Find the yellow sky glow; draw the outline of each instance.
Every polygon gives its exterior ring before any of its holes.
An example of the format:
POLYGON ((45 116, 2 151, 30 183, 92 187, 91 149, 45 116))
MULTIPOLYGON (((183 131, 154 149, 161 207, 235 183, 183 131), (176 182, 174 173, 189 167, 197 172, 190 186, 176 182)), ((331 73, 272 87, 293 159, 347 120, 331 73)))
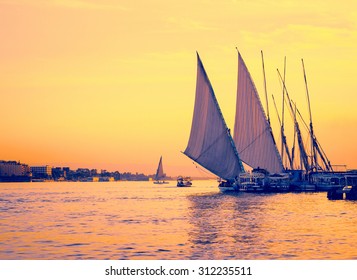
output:
MULTIPOLYGON (((196 76, 196 50, 199 52, 229 127, 233 128, 237 70, 237 55, 234 47, 238 47, 250 71, 265 106, 260 50, 264 51, 266 74, 269 95, 274 94, 277 102, 281 104, 281 88, 275 68, 283 69, 283 58, 287 57, 287 88, 308 122, 306 97, 300 58, 304 58, 310 94, 315 132, 332 164, 347 164, 349 168, 357 168, 356 128, 357 82, 355 75, 357 66, 357 1, 336 2, 331 0, 303 1, 202 1, 164 1, 70 0, 62 1, 0 0, 0 114, 2 133, 0 140, 0 159, 20 161, 31 165, 44 164, 137 172, 151 174, 155 172, 159 158, 163 155, 165 172, 169 175, 207 175, 195 167, 189 159, 179 152, 185 149, 189 136, 193 110, 196 76)), ((275 110, 270 99, 270 112, 273 123, 277 123, 275 110)))

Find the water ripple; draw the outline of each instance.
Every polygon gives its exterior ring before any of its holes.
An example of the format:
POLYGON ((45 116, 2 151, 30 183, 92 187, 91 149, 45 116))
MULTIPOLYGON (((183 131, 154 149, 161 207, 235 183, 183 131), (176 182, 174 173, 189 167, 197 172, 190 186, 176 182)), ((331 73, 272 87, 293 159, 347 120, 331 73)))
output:
POLYGON ((171 185, 167 187, 154 186, 149 182, 119 182, 111 184, 89 183, 54 183, 25 184, 15 187, 4 184, 0 185, 2 196, 0 200, 1 221, 0 226, 0 259, 194 259, 357 259, 357 249, 354 245, 357 235, 355 228, 357 203, 348 201, 328 201, 324 193, 300 194, 265 194, 259 195, 239 193, 233 194, 221 194, 211 181, 197 181, 192 188, 181 189, 171 185))

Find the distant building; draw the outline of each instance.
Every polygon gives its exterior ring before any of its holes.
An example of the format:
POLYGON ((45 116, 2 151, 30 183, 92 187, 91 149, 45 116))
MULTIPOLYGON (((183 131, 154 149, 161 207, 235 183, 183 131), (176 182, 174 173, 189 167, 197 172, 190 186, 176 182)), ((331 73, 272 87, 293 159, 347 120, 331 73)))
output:
POLYGON ((63 169, 61 168, 63 167, 53 167, 52 170, 52 177, 54 180, 58 180, 62 181, 65 180, 65 173, 63 169))
POLYGON ((67 172, 67 174, 70 170, 70 168, 68 167, 63 167, 63 171, 67 172))
POLYGON ((31 171, 33 179, 34 178, 51 178, 52 176, 52 167, 47 165, 43 166, 31 166, 31 171))
POLYGON ((0 176, 29 176, 30 174, 30 170, 29 166, 25 164, 21 164, 20 162, 12 161, 0 161, 0 176))
POLYGON ((25 164, 21 164, 20 162, 12 161, 0 161, 0 181, 26 181, 30 180, 31 174, 30 168, 29 166, 25 164))

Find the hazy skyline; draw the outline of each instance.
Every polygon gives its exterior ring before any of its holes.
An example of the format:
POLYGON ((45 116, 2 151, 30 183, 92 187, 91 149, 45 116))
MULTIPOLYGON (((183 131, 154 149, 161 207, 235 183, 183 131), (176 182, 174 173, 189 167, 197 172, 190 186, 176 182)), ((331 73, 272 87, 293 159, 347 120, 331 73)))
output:
MULTIPOLYGON (((191 161, 181 153, 186 147, 191 127, 196 81, 196 51, 198 51, 214 89, 228 126, 233 130, 237 76, 237 55, 235 47, 239 49, 254 80, 262 101, 265 107, 260 49, 264 51, 268 93, 273 94, 281 111, 281 88, 275 68, 283 69, 283 59, 287 56, 287 89, 308 122, 306 95, 301 63, 304 58, 310 95, 315 133, 332 164, 347 164, 349 168, 357 168, 356 127, 357 81, 355 77, 357 61, 357 3, 353 1, 258 1, 135 1, 96 0, 60 1, 0 0, 0 86, 2 134, 0 138, 0 160, 17 160, 32 165, 48 164, 58 166, 83 167, 154 174, 162 154, 165 172, 172 176, 182 174, 207 175, 197 171, 191 161)), ((270 98, 270 112, 276 139, 279 144, 276 114, 270 98)), ((288 141, 291 147, 292 137, 288 133, 288 141)))

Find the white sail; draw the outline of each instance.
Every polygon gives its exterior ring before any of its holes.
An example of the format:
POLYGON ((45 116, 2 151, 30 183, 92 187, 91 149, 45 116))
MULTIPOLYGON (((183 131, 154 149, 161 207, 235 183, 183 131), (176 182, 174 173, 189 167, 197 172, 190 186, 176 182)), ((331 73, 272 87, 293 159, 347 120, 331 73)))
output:
POLYGON ((234 141, 241 160, 253 168, 261 168, 265 169, 271 173, 277 173, 282 172, 284 168, 273 136, 271 128, 266 118, 258 93, 248 70, 239 52, 238 53, 238 80, 237 91, 236 112, 234 132, 234 141))
POLYGON ((163 180, 161 179, 165 178, 166 174, 164 174, 162 162, 162 157, 161 155, 160 159, 156 174, 154 179, 157 180, 163 180))
POLYGON ((244 171, 242 164, 239 158, 232 139, 221 112, 213 90, 207 75, 198 54, 197 55, 197 71, 196 92, 193 119, 189 141, 186 149, 184 152, 187 156, 217 176, 227 180, 234 178, 244 171))

